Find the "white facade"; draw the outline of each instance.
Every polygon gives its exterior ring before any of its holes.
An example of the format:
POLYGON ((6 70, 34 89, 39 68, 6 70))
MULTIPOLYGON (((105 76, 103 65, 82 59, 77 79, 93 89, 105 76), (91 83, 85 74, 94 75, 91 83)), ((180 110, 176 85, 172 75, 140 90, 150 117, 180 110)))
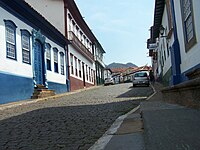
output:
MULTIPOLYGON (((25 77, 32 78, 33 75, 32 70, 32 66, 28 64, 26 64, 22 62, 21 39, 21 34, 20 29, 25 29, 29 31, 31 33, 32 28, 17 18, 11 14, 7 12, 7 11, 0 7, 0 13, 1 11, 0 20, 0 60, 0 71, 3 72, 16 75, 25 77), (5 24, 4 19, 7 20, 11 20, 15 23, 17 27, 16 32, 16 43, 17 54, 16 58, 17 60, 10 59, 6 57, 6 41, 5 36, 6 38, 5 32, 6 34, 5 28, 5 24)), ((32 54, 31 56, 31 61, 32 59, 32 54)), ((29 44, 32 45, 32 43, 29 44)), ((31 43, 31 40, 30 41, 31 43)), ((32 47, 31 48, 32 50, 32 47)))
MULTIPOLYGON (((88 60, 85 56, 83 56, 72 44, 68 46, 68 56, 70 56, 72 55, 73 57, 69 57, 69 62, 72 62, 73 62, 73 71, 70 69, 70 76, 71 76, 79 80, 83 81, 83 72, 85 72, 85 81, 90 84, 94 84, 95 74, 95 65, 94 61, 92 61, 88 60), (79 61, 80 61, 81 67, 80 66, 81 72, 81 76, 79 75, 79 70, 78 72, 77 76, 76 73, 76 63, 79 61), (84 71, 83 68, 83 62, 84 64, 84 71), (71 59, 73 58, 73 61, 71 59), (88 73, 88 78, 87 76, 88 73), (76 61, 77 59, 77 62, 76 61)), ((76 37, 76 41, 77 39, 80 45, 81 42, 85 47, 91 54, 92 56, 92 43, 90 40, 81 28, 76 22, 75 20, 69 11, 68 9, 67 22, 68 20, 68 36, 69 40, 74 40, 76 37)), ((72 68, 72 64, 70 63, 70 67, 71 69, 72 68)), ((77 66, 78 71, 79 69, 79 63, 77 66)))
POLYGON ((104 72, 104 80, 107 78, 111 78, 112 76, 112 71, 111 73, 110 69, 105 69, 104 72))
POLYGON ((95 68, 95 64, 89 61, 83 56, 79 54, 73 46, 69 45, 69 59, 70 65, 69 63, 70 69, 70 76, 71 76, 79 80, 83 81, 83 72, 85 72, 85 80, 87 83, 94 84, 95 74, 94 75, 95 68), (79 70, 77 72, 77 76, 76 73, 76 69, 79 70), (73 62, 73 67, 72 66, 71 62, 73 62), (83 62, 84 64, 84 71, 83 68, 83 62), (82 66, 79 66, 79 62, 80 60, 80 65, 82 66), (76 64, 77 64, 77 68, 76 68, 76 64), (81 71, 81 75, 79 74, 81 71), (88 73, 88 78, 87 76, 88 73), (72 69, 73 68, 73 72, 72 69))
POLYGON ((157 73, 154 73, 156 79, 160 77, 167 81, 168 83, 170 79, 170 76, 168 74, 172 66, 171 61, 171 52, 170 52, 172 45, 174 41, 173 31, 170 36, 169 34, 170 30, 168 16, 167 7, 165 4, 163 15, 161 24, 164 28, 164 34, 159 36, 157 40, 158 47, 153 51, 156 51, 157 53, 157 62, 154 63, 157 63, 153 66, 156 67, 157 67, 157 73))
MULTIPOLYGON (((31 64, 29 64, 23 63, 22 58, 22 52, 21 37, 21 33, 20 29, 25 29, 32 33, 33 28, 6 11, 2 8, 0 8, 0 11, 2 15, 0 17, 0 34, 1 32, 0 40, 2 41, 0 45, 0 50, 1 48, 0 55, 0 71, 7 73, 25 77, 32 78, 33 76, 33 70, 32 66, 33 62, 33 57, 32 50, 31 53, 31 64), (8 20, 12 20, 16 25, 17 26, 16 33, 16 47, 17 53, 16 51, 17 56, 17 60, 6 58, 6 51, 5 26, 4 19, 8 20)), ((47 80, 51 82, 57 82, 63 84, 67 83, 66 82, 66 76, 58 73, 54 73, 53 71, 47 71, 47 80)), ((51 39, 46 38, 46 42, 50 44, 52 48, 55 47, 59 50, 59 52, 63 52, 65 55, 65 50, 57 44, 50 40, 51 39)), ((53 59, 53 50, 51 50, 51 62, 52 70, 54 70, 53 59)), ((32 41, 30 38, 30 49, 31 51, 33 47, 32 46, 32 41)), ((58 63, 59 65, 60 63, 60 55, 58 55, 58 63)), ((60 66, 58 65, 59 71, 60 73, 60 66)), ((66 66, 66 64, 63 65, 66 66)))
MULTIPOLYGON (((31 98, 34 88, 41 83, 36 82, 35 77, 37 77, 35 69, 35 64, 37 64, 36 59, 37 55, 34 50, 34 43, 36 39, 41 45, 41 59, 40 60, 42 64, 40 67, 42 67, 41 70, 42 81, 40 82, 45 86, 56 91, 56 93, 67 92, 66 79, 66 64, 65 60, 66 58, 65 45, 59 41, 55 41, 54 37, 49 38, 49 35, 42 31, 47 27, 47 26, 52 29, 52 25, 45 21, 46 24, 42 24, 39 30, 34 29, 37 25, 27 23, 23 20, 18 18, 0 6, 0 13, 1 11, 0 20, 0 78, 1 82, 0 89, 0 103, 8 103, 6 102, 31 98), (51 64, 51 70, 47 70, 46 49, 46 44, 50 44, 51 64), (24 52, 24 39, 22 35, 23 31, 30 35, 26 37, 28 42, 28 54, 24 52), (54 54, 53 50, 55 47, 58 51, 57 67, 58 69, 55 73, 54 62, 54 54), (16 53, 12 59, 10 52, 16 53), (8 46, 12 44, 14 45, 14 49, 8 46), (27 55, 28 62, 24 61, 27 55), (13 39, 14 43, 8 44, 13 39), (39 41, 41 37, 44 41, 39 41), (64 61, 60 62, 61 60, 61 56, 64 61)), ((28 9, 33 9, 24 3, 17 3, 17 7, 21 8, 21 4, 25 6, 27 10, 28 9)), ((33 10, 33 14, 40 18, 42 17, 33 10)), ((51 30, 54 32, 60 36, 60 33, 55 30, 51 30)), ((30 14, 28 15, 24 15, 24 17, 28 17, 30 14)), ((64 41, 64 36, 62 36, 62 40, 64 41)), ((12 3, 7 2, 11 5, 12 3)))
POLYGON ((24 0, 30 5, 46 19, 56 28, 64 35, 65 31, 65 28, 64 23, 65 25, 64 18, 64 4, 63 0, 24 0))
POLYGON ((83 19, 74 1, 68 0, 62 1, 42 0, 35 0, 37 1, 29 0, 24 0, 28 3, 35 9, 46 19, 56 27, 62 34, 66 36, 66 38, 72 42, 72 44, 69 44, 67 49, 68 53, 69 71, 70 80, 71 90, 75 90, 77 88, 84 88, 81 86, 79 87, 80 83, 82 85, 81 81, 83 81, 85 86, 94 85, 95 83, 95 70, 94 53, 94 49, 93 44, 94 46, 94 40, 92 41, 91 37, 94 37, 89 28, 83 19), (76 73, 76 68, 78 69, 78 73, 76 73), (87 77, 87 74, 89 74, 90 77, 87 77), (90 85, 86 85, 85 83, 87 83, 90 85), (78 81, 73 81, 75 80, 73 79, 78 80, 78 81), (74 71, 71 70, 72 67, 74 71), (82 76, 85 75, 85 78, 82 76), (87 36, 89 35, 90 37, 87 36))
POLYGON ((153 29, 151 33, 151 39, 158 38, 159 45, 156 51, 158 52, 157 65, 156 63, 158 73, 161 74, 161 81, 165 80, 171 85, 175 85, 180 83, 197 77, 198 71, 200 67, 200 58, 199 60, 200 53, 199 48, 200 50, 200 42, 199 44, 200 36, 200 17, 199 10, 198 6, 200 5, 200 1, 194 0, 184 0, 180 1, 174 0, 156 0, 153 29), (161 33, 161 26, 164 30, 164 34, 162 36, 161 33))
POLYGON ((176 17, 177 30, 180 47, 181 57, 181 73, 183 73, 192 68, 200 64, 200 41, 199 43, 200 37, 200 15, 199 11, 200 1, 198 0, 192 0, 193 15, 194 23, 194 28, 196 39, 196 43, 188 50, 187 51, 185 45, 184 32, 182 20, 181 7, 180 1, 178 1, 174 0, 174 4, 176 17))

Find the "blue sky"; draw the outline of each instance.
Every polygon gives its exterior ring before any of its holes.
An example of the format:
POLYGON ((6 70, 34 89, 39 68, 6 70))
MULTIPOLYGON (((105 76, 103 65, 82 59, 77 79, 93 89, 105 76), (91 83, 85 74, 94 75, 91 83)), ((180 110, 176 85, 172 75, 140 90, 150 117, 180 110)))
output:
POLYGON ((154 0, 75 0, 76 3, 80 11, 86 22, 91 29, 94 34, 99 41, 106 52, 104 56, 104 61, 106 65, 107 65, 113 62, 120 63, 126 63, 131 62, 139 66, 145 65, 146 64, 151 65, 151 60, 147 53, 148 51, 146 48, 146 41, 149 37, 149 31, 148 31, 150 27, 153 23, 154 5, 155 4, 154 0))

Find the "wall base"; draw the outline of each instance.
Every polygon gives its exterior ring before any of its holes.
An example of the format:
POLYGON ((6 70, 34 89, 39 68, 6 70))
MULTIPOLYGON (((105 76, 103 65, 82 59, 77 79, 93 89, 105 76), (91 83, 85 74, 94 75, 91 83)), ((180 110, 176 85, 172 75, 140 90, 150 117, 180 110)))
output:
POLYGON ((197 79, 190 80, 174 86, 170 87, 168 87, 162 90, 163 98, 165 101, 169 102, 176 103, 187 106, 192 107, 196 107, 200 108, 200 78, 195 78, 197 79))
POLYGON ((94 84, 90 84, 86 82, 85 85, 85 87, 83 81, 75 78, 74 77, 70 77, 70 83, 71 91, 76 91, 74 90, 82 89, 86 87, 86 88, 89 87, 94 86, 94 84))
POLYGON ((28 78, 14 75, 2 73, 0 73, 0 104, 2 104, 17 101, 21 100, 30 99, 34 89, 33 86, 33 80, 32 78, 28 78))

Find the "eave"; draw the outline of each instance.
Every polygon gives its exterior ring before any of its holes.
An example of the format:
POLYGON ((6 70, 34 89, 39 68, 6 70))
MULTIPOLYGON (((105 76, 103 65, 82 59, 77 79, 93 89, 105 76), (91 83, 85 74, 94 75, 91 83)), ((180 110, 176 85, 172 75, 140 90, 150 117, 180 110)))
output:
POLYGON ((83 18, 75 2, 73 1, 75 0, 64 0, 66 6, 68 10, 69 10, 76 22, 88 37, 93 43, 96 41, 98 41, 93 33, 83 18))
POLYGON ((154 39, 158 37, 159 35, 159 30, 162 22, 163 12, 164 12, 165 0, 155 0, 155 6, 154 13, 154 17, 153 32, 153 37, 154 39))
POLYGON ((61 33, 50 23, 41 15, 36 11, 28 4, 24 1, 20 0, 1 0, 0 3, 1 6, 8 11, 18 18, 34 28, 34 29, 39 30, 46 36, 53 41, 63 47, 67 44, 69 44, 69 42, 62 33, 61 33))

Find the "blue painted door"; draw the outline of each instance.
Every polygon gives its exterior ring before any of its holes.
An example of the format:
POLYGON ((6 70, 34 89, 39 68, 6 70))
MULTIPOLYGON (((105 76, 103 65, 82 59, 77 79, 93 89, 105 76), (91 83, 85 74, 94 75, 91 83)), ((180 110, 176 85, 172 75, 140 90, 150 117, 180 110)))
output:
POLYGON ((41 43, 39 41, 35 41, 34 48, 34 66, 35 76, 36 84, 44 84, 44 75, 43 71, 44 73, 43 69, 44 61, 43 55, 44 57, 43 53, 43 49, 41 43))

